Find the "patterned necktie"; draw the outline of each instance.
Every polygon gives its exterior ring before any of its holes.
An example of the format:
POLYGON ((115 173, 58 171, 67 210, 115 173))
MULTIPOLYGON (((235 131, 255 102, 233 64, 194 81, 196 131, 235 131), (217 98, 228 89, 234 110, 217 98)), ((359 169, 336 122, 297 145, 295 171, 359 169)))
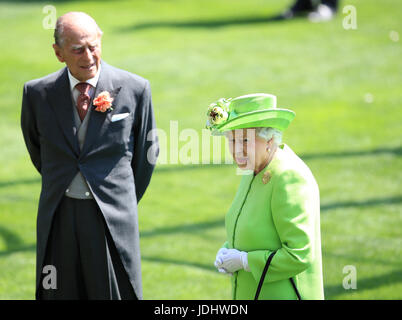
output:
POLYGON ((83 82, 79 83, 74 87, 78 89, 80 93, 77 100, 77 108, 81 121, 84 119, 88 111, 89 106, 90 102, 90 97, 88 93, 91 87, 91 85, 87 83, 83 82))

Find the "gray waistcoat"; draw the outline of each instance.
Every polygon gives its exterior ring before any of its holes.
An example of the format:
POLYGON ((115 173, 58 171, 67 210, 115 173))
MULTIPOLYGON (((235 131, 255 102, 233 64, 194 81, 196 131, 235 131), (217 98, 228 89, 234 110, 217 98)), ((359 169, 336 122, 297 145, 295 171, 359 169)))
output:
MULTIPOLYGON (((85 179, 81 173, 82 172, 78 172, 67 189, 65 195, 72 198, 81 199, 93 199, 92 194, 85 179)), ((91 113, 91 109, 90 107, 82 123, 77 110, 74 106, 74 118, 77 129, 77 136, 79 143, 80 149, 82 150, 84 143, 88 126, 89 118, 91 113)))

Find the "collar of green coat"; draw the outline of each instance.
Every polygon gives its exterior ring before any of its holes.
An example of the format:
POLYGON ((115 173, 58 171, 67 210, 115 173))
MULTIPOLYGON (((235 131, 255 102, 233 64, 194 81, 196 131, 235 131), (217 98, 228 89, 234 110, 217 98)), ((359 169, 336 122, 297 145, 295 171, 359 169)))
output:
POLYGON ((279 144, 278 148, 274 157, 269 164, 256 175, 254 175, 254 171, 252 170, 245 170, 241 173, 244 177, 243 182, 247 185, 249 185, 253 180, 254 182, 254 178, 261 179, 268 174, 270 176, 267 182, 268 182, 273 173, 275 172, 277 167, 284 155, 287 151, 289 147, 285 144, 279 144))
POLYGON ((285 144, 280 144, 276 152, 274 157, 268 165, 255 176, 255 178, 259 179, 263 179, 264 184, 267 183, 275 172, 277 167, 288 148, 289 147, 285 144))

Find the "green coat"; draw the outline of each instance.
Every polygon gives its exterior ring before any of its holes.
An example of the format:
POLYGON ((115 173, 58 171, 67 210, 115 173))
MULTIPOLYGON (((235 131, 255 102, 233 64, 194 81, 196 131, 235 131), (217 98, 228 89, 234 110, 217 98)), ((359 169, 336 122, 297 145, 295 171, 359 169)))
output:
POLYGON ((268 269, 260 294, 259 299, 297 299, 296 291, 290 279, 291 277, 302 299, 324 299, 321 250, 319 188, 310 170, 300 158, 286 145, 281 145, 278 149, 274 158, 267 167, 255 176, 251 173, 243 176, 235 198, 226 216, 225 223, 227 235, 227 240, 224 247, 248 252, 248 263, 251 271, 240 270, 232 275, 232 291, 233 299, 247 300, 254 298, 260 278, 269 255, 275 252, 268 269))

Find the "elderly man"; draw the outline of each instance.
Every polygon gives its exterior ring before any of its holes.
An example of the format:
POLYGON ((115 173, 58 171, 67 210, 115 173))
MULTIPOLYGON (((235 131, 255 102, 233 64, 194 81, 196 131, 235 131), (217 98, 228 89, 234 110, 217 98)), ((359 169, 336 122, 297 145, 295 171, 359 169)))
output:
POLYGON ((66 64, 64 68, 40 79, 29 81, 24 85, 21 119, 22 132, 31 160, 43 178, 37 220, 37 266, 36 299, 142 299, 142 293, 137 205, 149 184, 159 150, 155 129, 149 82, 139 76, 113 67, 101 60, 101 40, 102 32, 92 17, 80 12, 70 12, 60 17, 56 22, 54 51, 59 61, 66 64))

